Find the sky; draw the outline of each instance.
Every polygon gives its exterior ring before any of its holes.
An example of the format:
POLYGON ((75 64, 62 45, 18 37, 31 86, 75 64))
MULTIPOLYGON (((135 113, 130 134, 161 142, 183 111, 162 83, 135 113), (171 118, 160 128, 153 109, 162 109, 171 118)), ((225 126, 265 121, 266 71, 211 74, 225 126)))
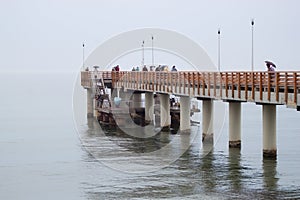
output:
POLYGON ((76 72, 80 70, 82 65, 82 43, 85 42, 85 57, 89 56, 98 46, 113 37, 124 32, 144 28, 157 28, 175 31, 186 36, 202 47, 217 66, 218 61, 218 37, 217 32, 220 27, 221 33, 220 41, 221 47, 221 70, 225 71, 244 70, 251 70, 251 19, 255 20, 254 31, 254 70, 266 70, 263 60, 272 60, 277 66, 277 70, 300 70, 300 62, 299 50, 300 44, 299 34, 300 30, 300 12, 298 12, 300 1, 294 0, 190 0, 183 1, 173 0, 51 0, 0 0, 0 41, 1 45, 0 50, 1 60, 0 73, 11 72, 25 73, 30 72, 76 72))

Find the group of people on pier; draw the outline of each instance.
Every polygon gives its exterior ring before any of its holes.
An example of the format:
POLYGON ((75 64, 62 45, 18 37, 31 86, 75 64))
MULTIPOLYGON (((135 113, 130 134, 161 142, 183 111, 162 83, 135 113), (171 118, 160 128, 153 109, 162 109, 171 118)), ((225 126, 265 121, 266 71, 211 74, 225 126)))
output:
MULTIPOLYGON (((146 65, 144 65, 141 71, 165 71, 169 71, 169 67, 166 65, 159 65, 158 67, 152 66, 149 67, 149 70, 148 69, 146 65)), ((265 61, 266 67, 267 65, 267 70, 270 72, 275 72, 276 65, 273 62, 269 61, 265 61)), ((120 69, 119 65, 117 65, 111 69, 113 70, 111 71, 120 71, 120 69)), ((133 67, 131 71, 140 71, 140 67, 138 65, 137 67, 133 67)), ((177 71, 177 69, 175 65, 174 65, 171 70, 172 71, 177 71)))
MULTIPOLYGON (((166 71, 166 72, 170 71, 168 66, 166 65, 159 65, 158 67, 152 66, 149 67, 149 69, 149 70, 148 69, 148 67, 145 65, 144 65, 141 71, 162 71, 166 71)), ((133 71, 140 71, 140 67, 138 65, 137 67, 133 67, 132 70, 133 71)), ((175 65, 174 65, 171 70, 172 71, 177 71, 177 69, 175 65)))

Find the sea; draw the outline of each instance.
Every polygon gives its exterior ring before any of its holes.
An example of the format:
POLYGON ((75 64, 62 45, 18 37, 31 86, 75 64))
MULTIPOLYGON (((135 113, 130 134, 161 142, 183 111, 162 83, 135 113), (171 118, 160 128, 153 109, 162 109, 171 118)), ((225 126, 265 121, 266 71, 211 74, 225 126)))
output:
MULTIPOLYGON (((110 199, 300 199, 300 113, 294 109, 283 106, 277 106, 277 160, 262 159, 262 107, 253 103, 242 103, 242 150, 228 149, 228 104, 221 102, 224 106, 224 116, 221 127, 215 135, 213 142, 205 143, 201 142, 202 133, 201 112, 194 115, 193 120, 201 123, 193 123, 190 132, 164 132, 156 127, 147 127, 157 132, 154 136, 147 138, 137 138, 129 134, 141 129, 120 130, 109 127, 102 126, 94 119, 87 119, 84 111, 86 94, 78 82, 78 73, 58 72, 5 72, 0 74, 0 114, 0 199, 31 199, 58 199, 87 200, 110 199)), ((199 107, 201 111, 201 101, 199 107)))

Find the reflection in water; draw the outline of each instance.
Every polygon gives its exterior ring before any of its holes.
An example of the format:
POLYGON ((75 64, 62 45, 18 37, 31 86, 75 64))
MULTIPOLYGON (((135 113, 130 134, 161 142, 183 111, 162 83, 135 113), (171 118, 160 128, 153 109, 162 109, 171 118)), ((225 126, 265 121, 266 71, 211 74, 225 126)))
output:
POLYGON ((209 141, 203 142, 202 147, 202 152, 201 161, 202 159, 201 170, 203 175, 202 177, 202 181, 204 185, 204 188, 206 192, 214 192, 217 184, 216 170, 216 166, 214 164, 215 156, 214 158, 213 145, 213 141, 211 140, 207 140, 209 141))
MULTIPOLYGON (((169 146, 162 154, 171 152, 177 155, 181 155, 173 162, 171 162, 163 168, 158 168, 153 171, 145 173, 128 173, 124 170, 106 165, 95 165, 88 180, 81 184, 83 187, 88 199, 130 199, 135 198, 152 199, 156 198, 193 199, 266 199, 290 196, 291 194, 285 191, 279 190, 276 166, 277 162, 273 160, 263 160, 262 171, 256 167, 249 167, 249 163, 245 162, 246 158, 241 159, 241 153, 239 149, 229 149, 228 152, 220 151, 214 147, 213 141, 201 142, 201 127, 193 127, 190 133, 186 132, 171 134, 167 132, 161 132, 150 138, 136 138, 127 135, 119 131, 108 129, 101 129, 97 121, 93 120, 89 120, 85 130, 82 133, 81 139, 85 141, 84 146, 88 147, 93 157, 89 155, 84 159, 90 169, 90 164, 97 163, 97 157, 105 161, 122 163, 125 169, 135 166, 132 164, 136 160, 151 167, 161 163, 154 160, 157 155, 147 153, 169 146), (138 154, 142 157, 130 156, 132 154, 138 154), (101 130, 106 133, 100 134, 101 130)), ((293 195, 298 196, 299 192, 297 190, 293 195)), ((159 155, 163 162, 166 158, 159 155)))
POLYGON ((269 191, 276 191, 277 189, 277 185, 278 179, 276 175, 277 175, 277 171, 276 169, 277 165, 277 161, 276 160, 268 159, 263 159, 263 169, 264 185, 265 189, 269 191))
POLYGON ((236 148, 229 148, 229 155, 228 160, 229 164, 228 171, 228 179, 231 183, 231 186, 233 190, 238 192, 240 191, 242 186, 241 183, 241 167, 240 162, 241 158, 240 149, 236 148))
POLYGON ((119 146, 136 153, 144 153, 153 152, 160 149, 170 142, 171 138, 171 135, 167 132, 159 132, 153 136, 145 138, 131 136, 134 135, 138 135, 138 134, 142 135, 144 133, 138 133, 136 129, 129 129, 126 131, 130 131, 130 135, 129 135, 121 130, 114 128, 112 130, 110 126, 101 125, 102 130, 104 131, 106 136, 109 136, 111 141, 112 141, 119 146))

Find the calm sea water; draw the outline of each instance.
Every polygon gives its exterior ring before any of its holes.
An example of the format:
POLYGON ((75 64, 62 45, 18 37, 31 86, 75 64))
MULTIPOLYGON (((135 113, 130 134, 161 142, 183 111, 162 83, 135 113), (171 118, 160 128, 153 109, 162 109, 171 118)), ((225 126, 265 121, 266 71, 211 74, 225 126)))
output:
MULTIPOLYGON (((98 123, 93 120, 78 122, 73 121, 73 89, 76 75, 56 73, 14 74, 0 74, 0 89, 1 93, 0 108, 0 199, 159 199, 163 198, 176 199, 294 199, 300 199, 300 150, 299 146, 300 136, 300 112, 279 105, 277 110, 278 116, 277 133, 278 157, 276 161, 262 159, 262 138, 261 107, 254 104, 247 103, 242 106, 243 118, 242 147, 241 151, 228 149, 228 125, 226 117, 220 136, 214 140, 215 144, 206 146, 201 144, 201 124, 193 126, 191 134, 171 134, 163 132, 148 140, 140 140, 129 137, 117 131, 111 131, 100 127, 98 123), (163 149, 167 149, 164 153, 177 156, 183 154, 173 162, 173 157, 168 159, 167 154, 157 155, 167 159, 158 160, 154 155, 147 153, 163 149), (212 149, 209 153, 205 149, 212 149), (187 143, 189 147, 185 152, 187 143), (138 171, 143 169, 148 172, 138 171)), ((79 101, 74 101, 74 106, 86 106, 79 101)))

